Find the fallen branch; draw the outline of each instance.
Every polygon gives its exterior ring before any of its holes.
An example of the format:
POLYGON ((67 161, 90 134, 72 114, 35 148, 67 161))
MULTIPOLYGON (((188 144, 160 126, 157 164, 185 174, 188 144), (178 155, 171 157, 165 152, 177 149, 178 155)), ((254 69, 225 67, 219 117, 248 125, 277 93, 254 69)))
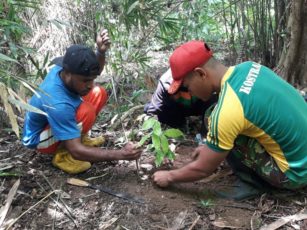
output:
MULTIPOLYGON (((71 220, 75 225, 77 227, 78 227, 77 222, 76 224, 75 218, 69 207, 68 207, 60 195, 59 198, 63 205, 65 209, 64 210, 66 209, 67 213, 64 212, 71 220)), ((40 172, 40 173, 46 181, 48 185, 49 185, 51 189, 55 191, 54 187, 52 185, 49 181, 47 177, 45 176, 43 172, 40 172)), ((59 205, 58 205, 58 201, 57 203, 54 199, 52 199, 60 208, 63 208, 59 205)))
POLYGON ((298 221, 302 220, 307 219, 307 210, 302 210, 302 211, 294 215, 293 215, 282 217, 279 219, 268 225, 261 227, 260 230, 273 230, 277 229, 291 221, 298 221))
POLYGON ((20 184, 20 179, 18 179, 14 184, 10 190, 8 194, 8 195, 5 206, 2 207, 0 211, 0 227, 2 227, 3 222, 7 214, 12 202, 15 195, 20 184))
POLYGON ((138 105, 134 107, 133 107, 124 113, 120 118, 121 119, 119 119, 112 125, 110 126, 114 129, 116 129, 121 123, 122 122, 130 115, 134 113, 135 111, 139 109, 144 108, 144 105, 138 105))
POLYGON ((199 214, 192 224, 189 229, 190 230, 192 230, 195 226, 199 220, 200 218, 199 214))
POLYGON ((7 229, 7 230, 11 228, 19 219, 34 208, 48 198, 48 197, 57 192, 60 192, 60 190, 55 190, 53 191, 48 194, 43 198, 35 204, 25 211, 18 217, 11 222, 5 229, 7 229))

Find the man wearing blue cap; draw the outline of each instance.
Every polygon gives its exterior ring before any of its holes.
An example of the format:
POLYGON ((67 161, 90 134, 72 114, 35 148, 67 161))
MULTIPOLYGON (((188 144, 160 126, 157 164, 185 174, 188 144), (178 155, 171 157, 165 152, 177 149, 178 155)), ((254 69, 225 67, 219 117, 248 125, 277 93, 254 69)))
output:
MULTIPOLYGON (((157 171, 153 176, 154 182, 161 187, 165 187, 172 183, 195 181, 208 176, 214 172, 225 158, 240 178, 244 180, 244 174, 262 181, 277 188, 294 189, 305 187, 307 183, 307 104, 297 90, 265 66, 249 61, 230 67, 225 66, 214 58, 212 50, 202 41, 190 41, 177 48, 170 57, 170 65, 172 72, 173 82, 168 91, 171 94, 175 93, 181 85, 187 88, 191 94, 205 101, 209 100, 214 92, 219 94, 218 102, 209 118, 208 126, 209 130, 206 139, 205 145, 196 148, 194 154, 194 161, 179 169, 168 171, 157 171)), ((235 199, 245 198, 248 194, 238 194, 243 190, 239 187, 230 196, 235 199)))
POLYGON ((115 150, 105 150, 95 147, 101 145, 104 141, 104 137, 89 138, 87 134, 93 125, 98 114, 107 101, 107 94, 104 88, 99 86, 94 86, 94 81, 104 68, 105 60, 105 54, 111 44, 106 30, 102 30, 98 35, 96 41, 97 49, 96 54, 89 48, 82 45, 72 45, 66 51, 64 57, 56 58, 53 62, 55 65, 50 71, 40 86, 40 91, 35 93, 29 103, 33 106, 43 111, 47 115, 31 112, 26 113, 22 141, 25 146, 35 149, 42 153, 53 154, 52 164, 68 173, 74 174, 83 172, 90 168, 92 162, 119 160, 134 160, 140 157, 141 151, 132 143, 128 143, 123 149, 115 150))
MULTIPOLYGON (((177 90, 175 94, 169 94, 168 90, 171 85, 173 80, 172 76, 171 69, 168 69, 160 78, 156 89, 151 98, 150 102, 146 103, 144 110, 145 113, 150 116, 156 115, 159 121, 170 126, 174 128, 183 128, 186 123, 186 118, 192 116, 198 116, 203 117, 205 112, 212 104, 216 103, 217 99, 217 95, 215 95, 209 100, 205 102, 196 97, 191 95, 185 87, 181 87, 177 90)), ((207 132, 204 122, 200 122, 200 127, 199 131, 204 134, 207 132)))

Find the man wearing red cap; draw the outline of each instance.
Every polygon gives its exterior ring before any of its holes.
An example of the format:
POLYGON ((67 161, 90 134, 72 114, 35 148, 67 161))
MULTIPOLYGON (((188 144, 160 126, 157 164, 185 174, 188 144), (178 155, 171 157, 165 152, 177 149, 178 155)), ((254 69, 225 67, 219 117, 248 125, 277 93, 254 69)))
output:
MULTIPOLYGON (((170 57, 170 65, 174 81, 167 92, 171 94, 175 93, 181 85, 187 88, 191 94, 205 101, 209 100, 213 93, 219 93, 218 102, 211 114, 208 121, 208 131, 205 145, 196 148, 194 154, 194 161, 179 169, 168 171, 157 171, 153 176, 154 183, 164 188, 174 182, 187 182, 199 180, 212 174, 226 158, 236 174, 243 180, 245 174, 252 178, 251 182, 260 181, 278 188, 295 189, 307 186, 307 105, 296 89, 283 80, 272 71, 266 67, 253 62, 246 62, 228 68, 214 58, 212 50, 202 41, 190 41, 177 48, 170 57)), ((240 197, 235 192, 231 198, 244 198, 244 194, 240 197)))
POLYGON ((135 144, 129 143, 122 149, 116 150, 105 150, 96 147, 104 142, 104 137, 89 138, 87 134, 93 125, 98 114, 107 101, 107 94, 105 88, 98 86, 94 86, 94 81, 104 68, 105 58, 105 54, 110 45, 108 33, 105 29, 98 34, 96 41, 97 47, 96 55, 93 50, 82 45, 72 45, 66 51, 64 57, 56 58, 52 63, 56 65, 49 72, 40 86, 40 91, 36 92, 29 102, 31 105, 43 111, 43 113, 27 112, 25 119, 22 142, 26 146, 46 154, 53 154, 53 165, 68 173, 74 174, 83 172, 90 168, 92 162, 119 160, 132 160, 140 158, 141 150, 136 148, 135 144))

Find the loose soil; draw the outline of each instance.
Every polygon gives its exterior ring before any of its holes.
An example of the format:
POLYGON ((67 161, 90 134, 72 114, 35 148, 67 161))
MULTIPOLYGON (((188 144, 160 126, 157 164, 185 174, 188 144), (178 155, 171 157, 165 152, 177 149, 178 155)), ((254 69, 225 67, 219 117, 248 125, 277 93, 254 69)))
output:
MULTIPOLYGON (((117 192, 123 192, 144 200, 145 204, 140 204, 115 197, 90 188, 73 186, 66 183, 67 178, 71 176, 53 167, 51 163, 52 156, 39 154, 32 150, 24 148, 15 137, 3 132, 0 138, 0 168, 11 167, 2 171, 20 174, 17 176, 0 176, 1 184, 1 206, 5 205, 7 196, 11 188, 18 178, 20 178, 20 185, 5 219, 6 223, 20 217, 11 229, 150 229, 257 229, 261 226, 273 222, 282 217, 295 214, 304 209, 307 203, 306 197, 307 189, 294 192, 283 191, 267 194, 239 202, 220 198, 214 192, 225 186, 232 186, 232 182, 235 178, 227 164, 223 165, 210 177, 198 182, 177 184, 166 189, 162 189, 155 186, 150 178, 153 173, 157 168, 141 168, 138 177, 135 161, 124 161, 93 164, 92 168, 84 173, 73 176, 80 179, 89 179, 90 183, 111 189, 117 192), (52 192, 51 196, 45 197, 52 192)), ((164 164, 161 168, 177 168, 190 161, 190 154, 195 144, 190 139, 190 144, 177 142, 176 159, 172 164, 164 164)), ((283 225, 280 229, 307 229, 307 220, 300 220, 283 225)), ((145 151, 140 160, 140 166, 154 165, 153 154, 145 151)))

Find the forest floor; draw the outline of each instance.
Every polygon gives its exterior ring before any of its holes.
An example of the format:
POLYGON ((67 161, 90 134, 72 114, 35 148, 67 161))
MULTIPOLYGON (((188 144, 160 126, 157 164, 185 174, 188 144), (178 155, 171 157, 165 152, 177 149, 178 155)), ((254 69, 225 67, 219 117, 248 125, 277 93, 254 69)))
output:
MULTIPOLYGON (((241 201, 227 200, 216 195, 215 191, 233 187, 233 182, 236 178, 226 162, 210 177, 194 183, 182 183, 174 185, 166 189, 162 189, 152 184, 151 175, 160 168, 155 167, 153 153, 144 151, 139 162, 140 168, 138 174, 135 161, 124 161, 93 164, 92 168, 84 173, 73 176, 67 174, 52 166, 51 161, 53 156, 40 154, 35 151, 24 148, 15 136, 0 129, 0 205, 4 208, 0 209, 0 230, 11 224, 13 229, 80 229, 84 230, 97 229, 135 230, 140 229, 214 229, 270 229, 295 229, 307 230, 307 189, 290 192, 286 191, 276 191, 260 195, 254 198, 241 201), (67 183, 69 177, 86 180, 92 184, 118 192, 129 194, 145 203, 139 203, 113 196, 91 188, 74 186, 67 183), (263 227, 274 222, 274 226, 263 227)), ((192 122, 185 140, 176 142, 176 160, 171 164, 164 164, 161 168, 175 168, 183 165, 191 160, 190 155, 196 145, 194 138, 197 132, 192 122)), ((103 135, 109 136, 109 141, 101 148, 117 148, 116 139, 124 134, 119 130, 111 131, 106 129, 111 125, 99 120, 92 131, 92 136, 103 135)), ((167 61, 165 54, 161 54, 151 66, 158 66, 167 61)), ((114 108, 104 109, 104 116, 112 115, 114 108)), ((164 65, 158 70, 153 70, 152 75, 161 74, 161 69, 167 70, 164 65)), ((151 95, 146 95, 143 102, 149 99, 151 95)), ((137 121, 136 117, 129 117, 133 122, 137 121)), ((151 90, 156 86, 152 85, 151 90)))
MULTIPOLYGON (((23 147, 15 137, 2 133, 0 137, 0 171, 14 173, 18 175, 0 176, 0 200, 2 207, 6 204, 9 209, 5 219, 5 224, 14 223, 12 229, 135 229, 257 229, 287 216, 293 216, 288 219, 284 219, 278 222, 282 229, 307 229, 306 211, 307 201, 307 189, 293 192, 285 191, 266 193, 255 198, 239 201, 223 199, 217 196, 214 192, 226 186, 232 186, 232 182, 235 178, 227 164, 222 165, 214 175, 199 182, 178 184, 166 189, 157 188, 152 182, 151 176, 157 169, 154 165, 154 159, 153 154, 145 151, 140 160, 140 171, 138 176, 135 161, 124 161, 95 164, 86 172, 72 177, 89 181, 92 184, 111 189, 117 192, 123 192, 145 202, 140 203, 120 198, 86 187, 80 187, 67 184, 67 180, 71 176, 53 167, 51 163, 52 155, 43 155, 23 147), (20 182, 11 204, 9 200, 9 192, 19 177, 20 182), (306 213, 303 215, 295 215, 302 211, 306 213)), ((192 135, 189 144, 177 142, 176 159, 172 165, 164 165, 163 168, 179 167, 189 161, 191 151, 194 145, 192 135)), ((0 216, 3 215, 3 210, 0 210, 0 216)))

